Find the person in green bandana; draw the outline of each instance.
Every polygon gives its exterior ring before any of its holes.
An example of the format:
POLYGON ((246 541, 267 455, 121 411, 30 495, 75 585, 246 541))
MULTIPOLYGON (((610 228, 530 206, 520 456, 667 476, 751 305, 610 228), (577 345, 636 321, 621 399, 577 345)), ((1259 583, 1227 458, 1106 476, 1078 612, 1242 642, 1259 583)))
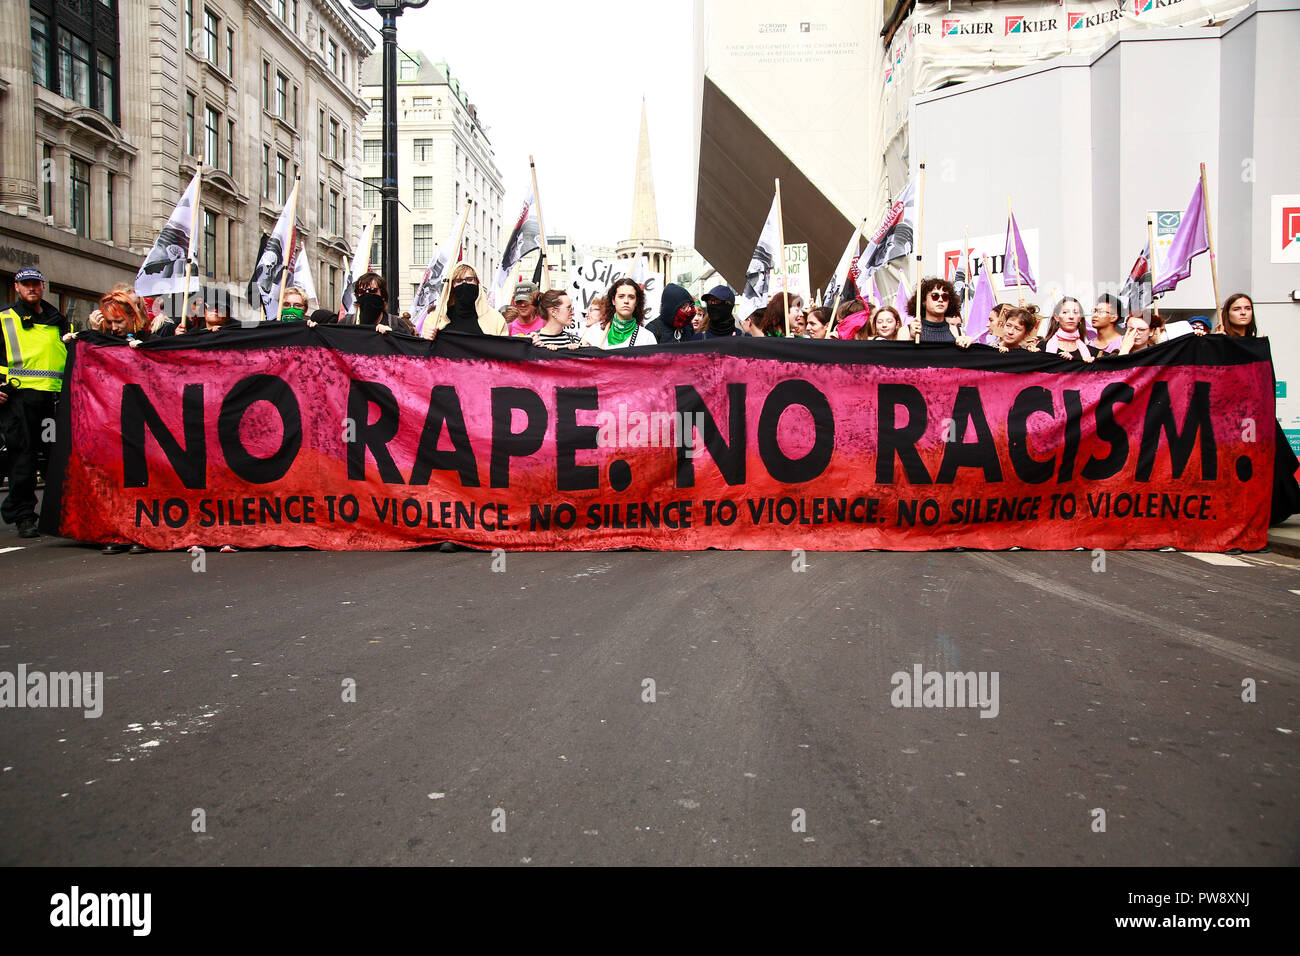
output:
POLYGON ((284 322, 295 321, 306 321, 307 299, 304 289, 294 286, 290 286, 284 290, 280 319, 284 322))
POLYGON ((607 321, 588 327, 584 334, 582 344, 607 350, 632 346, 653 345, 657 343, 654 335, 643 326, 645 303, 644 290, 632 278, 625 277, 615 281, 608 293, 607 321))

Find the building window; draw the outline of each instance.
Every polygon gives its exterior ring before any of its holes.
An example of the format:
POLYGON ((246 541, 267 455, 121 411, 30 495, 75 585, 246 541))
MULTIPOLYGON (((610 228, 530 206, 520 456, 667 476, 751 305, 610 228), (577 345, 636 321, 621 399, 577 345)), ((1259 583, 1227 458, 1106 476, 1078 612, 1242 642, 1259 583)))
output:
POLYGON ((195 30, 193 0, 186 0, 185 7, 185 33, 184 44, 186 49, 193 50, 195 30))
POLYGON ((299 87, 295 84, 292 89, 292 125, 296 130, 299 125, 299 87))
POLYGON ((235 228, 233 220, 227 218, 226 241, 226 260, 227 274, 233 276, 236 271, 236 266, 234 256, 234 238, 235 228))
POLYGON ((233 120, 227 120, 227 127, 226 150, 226 170, 229 175, 234 176, 234 156, 235 124, 233 120))
POLYGON ((42 150, 42 178, 43 182, 42 201, 42 214, 48 217, 53 215, 52 200, 52 185, 54 177, 54 164, 52 148, 49 144, 44 144, 42 150))
POLYGON ((382 254, 381 240, 378 238, 372 238, 369 262, 373 268, 381 266, 382 254))
POLYGON ((414 224, 413 229, 413 259, 416 264, 426 263, 431 259, 433 250, 433 228, 431 224, 414 224))
POLYGON ((326 213, 325 196, 326 188, 323 182, 318 185, 318 198, 317 219, 319 228, 323 231, 326 220, 326 213))
POLYGON ((433 207, 433 177, 413 177, 414 189, 413 208, 426 209, 433 207))
POLYGON ((340 153, 339 136, 339 122, 332 118, 329 121, 329 156, 337 159, 340 153))
POLYGON ((226 31, 226 71, 229 76, 234 77, 233 53, 234 47, 234 30, 229 28, 226 31))
POLYGON ((203 214, 203 271, 210 278, 215 276, 216 268, 216 261, 217 213, 204 209, 203 214))
POLYGON ((115 65, 113 59, 100 51, 97 55, 96 73, 97 77, 97 89, 99 109, 111 120, 116 123, 117 119, 114 94, 115 88, 114 78, 115 74, 115 65))
POLYGON ((269 110, 270 100, 270 66, 268 61, 264 60, 262 66, 262 109, 265 111, 269 110))
POLYGON ((84 238, 89 238, 90 230, 89 197, 89 186, 90 166, 88 162, 72 157, 71 162, 71 223, 77 235, 84 238))
POLYGON ((372 109, 382 109, 383 102, 382 98, 371 98, 369 102, 372 109))
POLYGON ((269 198, 270 192, 270 147, 264 144, 262 148, 262 184, 261 195, 265 198, 269 198))
POLYGON ((368 177, 364 179, 363 192, 363 207, 367 209, 377 209, 380 205, 381 187, 382 179, 378 177, 368 177))
POLYGON ((328 42, 328 47, 327 62, 331 72, 337 75, 338 71, 338 45, 332 38, 328 42))
POLYGON ((329 223, 330 233, 334 235, 338 235, 340 231, 338 214, 339 210, 339 196, 338 192, 334 190, 330 190, 329 197, 329 223))
POLYGON ((195 118, 196 102, 194 93, 186 92, 186 118, 185 147, 187 156, 196 154, 195 141, 195 118))
POLYGON ((329 281, 330 299, 331 303, 339 303, 338 286, 338 269, 333 266, 329 266, 328 270, 329 274, 329 281))
POLYGON ((50 29, 46 17, 35 11, 31 11, 31 35, 33 76, 36 83, 47 88, 51 88, 50 69, 50 29))
POLYGON ((219 143, 220 113, 211 107, 205 107, 204 163, 213 167, 219 167, 219 143))
POLYGON ((414 96, 412 99, 412 108, 417 109, 428 109, 432 108, 432 96, 414 96))
POLYGON ((363 162, 368 163, 377 163, 381 162, 382 156, 382 140, 363 140, 363 162))
POLYGON ((219 66, 219 52, 220 22, 217 16, 205 8, 203 17, 204 25, 204 50, 206 58, 215 66, 219 66))
POLYGON ((288 174, 287 170, 288 164, 288 158, 281 154, 277 154, 276 165, 276 198, 278 205, 283 206, 287 199, 288 191, 288 174))
POLYGON ((291 0, 290 11, 291 16, 290 25, 292 30, 296 33, 298 29, 299 0, 291 0))
POLYGON ((275 12, 277 17, 283 22, 288 22, 287 13, 287 0, 275 0, 275 12))
POLYGON ((429 139, 415 139, 413 142, 414 161, 423 163, 432 161, 432 154, 433 150, 432 145, 433 141, 430 137, 429 139))
POLYGON ((348 71, 347 54, 345 50, 341 52, 340 63, 340 78, 347 82, 348 76, 348 71))
POLYGON ((115 173, 108 172, 106 178, 106 224, 107 239, 111 242, 115 240, 114 221, 114 205, 115 173))
POLYGON ((399 54, 402 58, 399 62, 399 80, 403 80, 414 79, 417 75, 419 67, 418 61, 411 56, 399 50, 399 54))
POLYGON ((61 28, 58 31, 58 57, 60 93, 84 106, 90 106, 90 49, 86 41, 61 28))
POLYGON ((275 112, 277 116, 283 120, 287 120, 288 116, 288 79, 284 74, 277 72, 276 76, 275 103, 275 112))

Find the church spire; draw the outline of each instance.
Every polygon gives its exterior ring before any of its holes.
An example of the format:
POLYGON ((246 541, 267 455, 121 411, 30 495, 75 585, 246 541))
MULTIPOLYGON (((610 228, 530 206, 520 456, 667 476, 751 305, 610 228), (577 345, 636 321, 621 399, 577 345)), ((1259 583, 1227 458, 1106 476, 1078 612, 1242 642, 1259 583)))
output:
POLYGON ((646 105, 643 95, 635 178, 630 237, 635 240, 658 239, 659 236, 649 141, 646 105))

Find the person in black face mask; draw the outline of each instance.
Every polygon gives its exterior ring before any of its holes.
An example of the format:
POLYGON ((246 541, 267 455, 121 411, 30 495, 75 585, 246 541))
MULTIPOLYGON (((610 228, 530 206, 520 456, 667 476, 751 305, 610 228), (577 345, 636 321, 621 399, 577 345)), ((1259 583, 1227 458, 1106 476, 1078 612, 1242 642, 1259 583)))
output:
POLYGON ((440 298, 433 314, 426 320, 422 334, 425 339, 432 339, 442 330, 472 334, 508 336, 508 328, 504 319, 496 310, 488 306, 486 294, 482 288, 476 271, 466 263, 460 263, 452 270, 445 292, 440 298))
POLYGON ((414 329, 410 322, 397 315, 388 313, 388 292, 386 280, 377 273, 369 272, 357 278, 354 285, 358 312, 358 324, 362 326, 373 326, 377 332, 384 334, 394 330, 408 334, 414 334, 414 329))
POLYGON ((733 314, 735 299, 734 292, 726 286, 718 285, 704 295, 704 301, 708 319, 703 333, 706 339, 744 334, 736 325, 733 314))

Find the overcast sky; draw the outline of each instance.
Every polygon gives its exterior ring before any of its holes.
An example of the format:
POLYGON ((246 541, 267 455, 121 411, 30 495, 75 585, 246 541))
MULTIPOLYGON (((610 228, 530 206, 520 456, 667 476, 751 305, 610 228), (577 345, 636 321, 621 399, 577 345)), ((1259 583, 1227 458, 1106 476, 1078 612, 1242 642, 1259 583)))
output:
MULTIPOLYGON (((435 0, 424 8, 406 11, 398 19, 398 43, 404 49, 420 49, 435 61, 445 60, 476 107, 492 143, 505 186, 504 214, 509 219, 527 188, 529 153, 536 159, 546 232, 567 235, 580 244, 613 244, 629 235, 641 96, 646 96, 660 235, 677 244, 692 243, 694 199, 692 80, 693 76, 692 0, 661 0, 632 11, 621 3, 570 0, 554 3, 490 0, 451 5, 435 0)), ((379 17, 369 10, 361 16, 378 28, 379 17)), ((383 55, 376 31, 373 57, 383 55)))

